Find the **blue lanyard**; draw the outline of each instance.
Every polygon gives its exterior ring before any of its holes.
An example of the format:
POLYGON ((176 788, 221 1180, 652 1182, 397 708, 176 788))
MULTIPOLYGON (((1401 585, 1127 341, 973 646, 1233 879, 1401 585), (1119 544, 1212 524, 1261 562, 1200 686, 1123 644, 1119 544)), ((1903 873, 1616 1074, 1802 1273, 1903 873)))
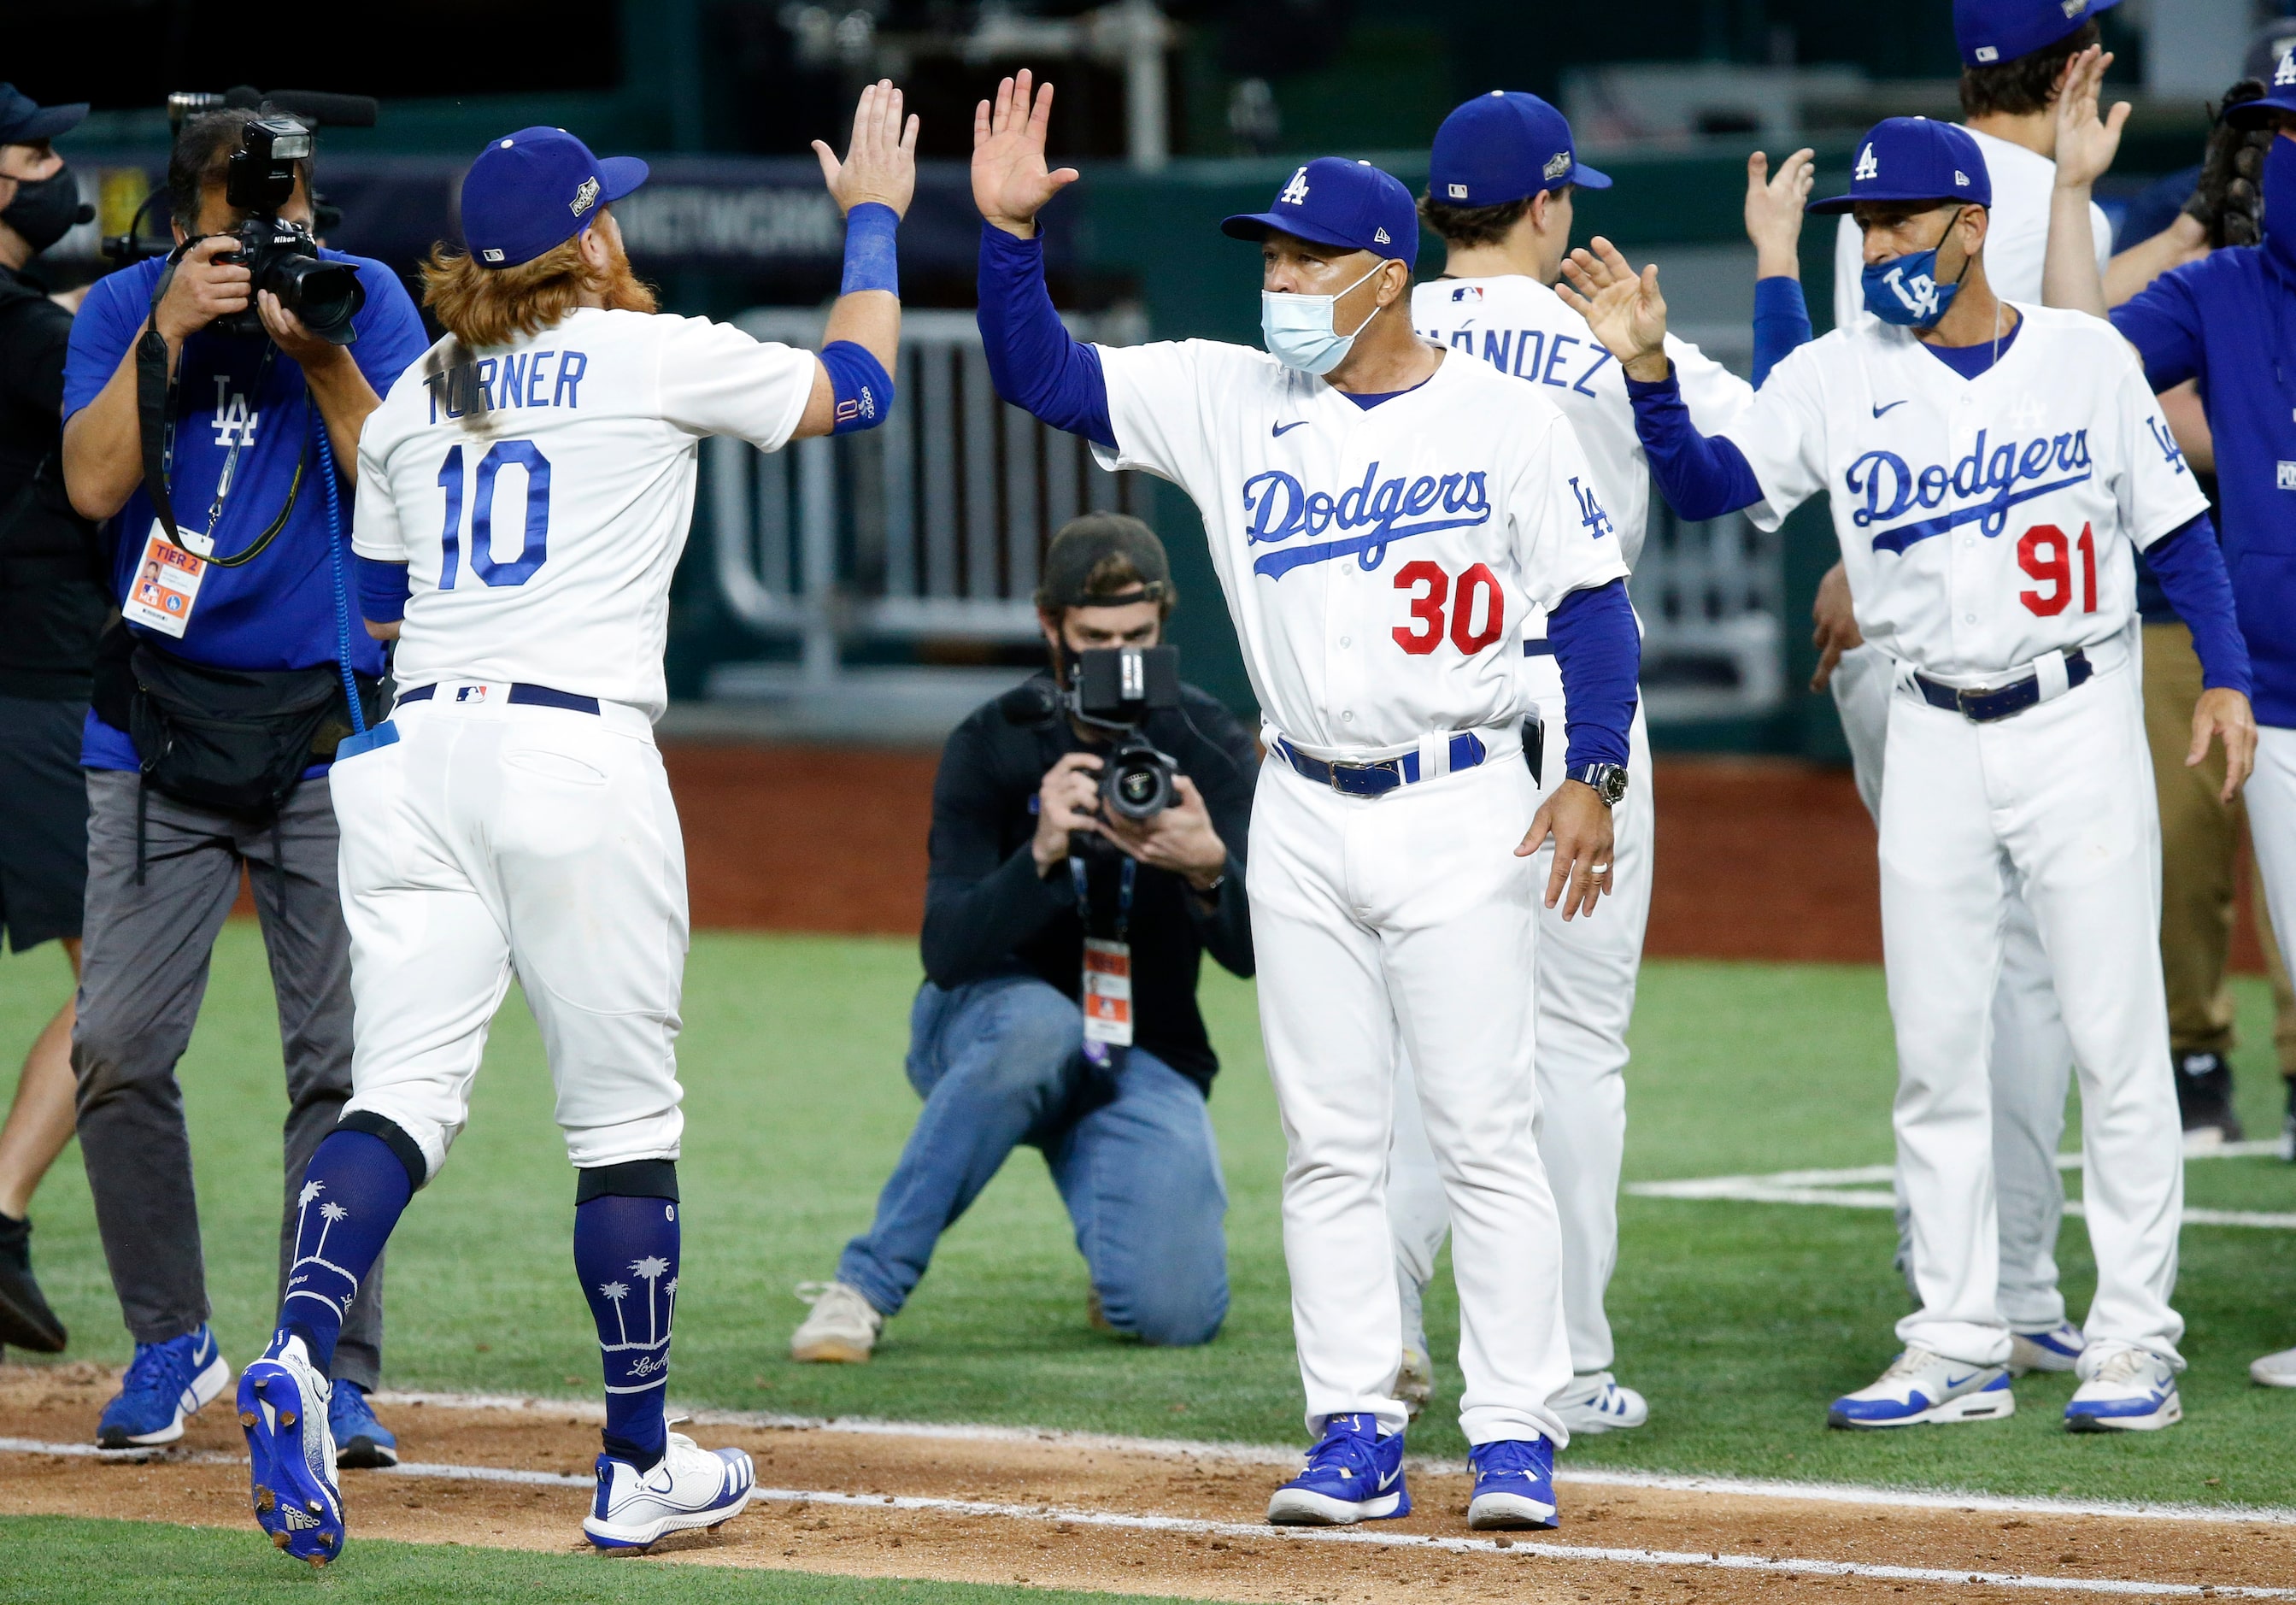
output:
MULTIPOLYGON (((1117 918, 1112 939, 1121 943, 1127 940, 1136 881, 1137 861, 1128 855, 1121 860, 1117 918)), ((1079 918, 1087 936, 1091 934, 1091 915, 1088 898, 1088 873, 1082 855, 1072 852, 1068 859, 1077 898, 1079 918)))

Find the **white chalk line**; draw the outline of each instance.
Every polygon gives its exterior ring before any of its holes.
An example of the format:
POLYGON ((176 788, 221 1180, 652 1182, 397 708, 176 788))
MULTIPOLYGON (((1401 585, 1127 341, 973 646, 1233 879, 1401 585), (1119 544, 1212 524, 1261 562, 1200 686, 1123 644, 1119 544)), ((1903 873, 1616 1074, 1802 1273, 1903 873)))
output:
MULTIPOLYGON (((1125 1531, 1229 1538, 1260 1543, 1313 1542, 1466 1554, 1503 1554, 1570 1562, 1716 1570, 2163 1598, 2202 1597, 2276 1601, 2296 1600, 2296 1588, 2206 1584, 1903 1566, 1743 1554, 1573 1544, 1543 1540, 1460 1538, 1396 1533, 1364 1528, 1277 1528, 1267 1525, 927 1496, 862 1494, 833 1491, 758 1487, 753 1497, 769 1502, 1002 1519, 1125 1531)), ((579 1489, 593 1487, 591 1477, 516 1469, 404 1461, 374 1476, 579 1489)), ((122 1457, 88 1444, 0 1437, 0 1453, 102 1459, 122 1457)), ((142 1457, 177 1464, 247 1464, 243 1458, 218 1452, 144 1451, 142 1457)))
MULTIPOLYGON (((1894 1179, 1893 1166, 1880 1165, 1844 1168, 1808 1170, 1628 1183, 1624 1189, 1631 1195, 1647 1198, 1894 1210, 1898 1203, 1893 1190, 1874 1190, 1874 1184, 1890 1184, 1894 1179)), ((2183 1224, 2296 1231, 2296 1214, 2188 1207, 2182 1214, 2183 1224)), ((2185 1149, 2185 1161, 2277 1156, 2278 1140, 2261 1140, 2195 1145, 2185 1149)), ((2082 1154, 2056 1155, 2056 1167, 2063 1172, 2084 1168, 2082 1154)), ((2086 1217, 2081 1200, 2066 1200, 2063 1213, 2074 1218, 2086 1217)))

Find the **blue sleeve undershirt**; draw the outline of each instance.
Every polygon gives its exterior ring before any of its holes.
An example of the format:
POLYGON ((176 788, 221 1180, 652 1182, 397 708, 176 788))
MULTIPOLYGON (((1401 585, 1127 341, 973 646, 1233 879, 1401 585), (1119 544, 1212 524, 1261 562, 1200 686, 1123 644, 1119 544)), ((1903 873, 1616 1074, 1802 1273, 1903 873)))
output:
POLYGON ((402 621, 411 590, 409 564, 362 557, 355 556, 361 618, 379 623, 402 621))
POLYGON ((1762 501, 1764 493, 1742 453, 1726 438, 1703 436, 1692 423, 1681 396, 1678 375, 1670 368, 1666 379, 1647 384, 1628 377, 1627 388, 1652 477, 1678 518, 1699 523, 1762 501))
POLYGON ((1812 324, 1800 282, 1797 277, 1781 275, 1759 278, 1754 290, 1752 383, 1759 390, 1776 364, 1793 350, 1813 339, 1812 324))
POLYGON ((1000 396, 1043 422, 1116 450, 1105 380, 1096 349, 1072 338, 1060 321, 1045 283, 1042 235, 1024 241, 983 221, 979 264, 978 317, 992 383, 1000 396))
POLYGON ((2189 629, 2202 666, 2204 688, 2227 687, 2250 696, 2252 683, 2249 652, 2236 621, 2235 605, 2219 543, 2210 515, 2205 511, 2145 549, 2144 557, 2172 606, 2189 629))
POLYGON ((1546 629, 1564 687, 1567 728, 1566 768, 1604 762, 1626 766, 1630 753, 1629 732, 1637 703, 1640 638, 1624 580, 1614 580, 1603 586, 1574 591, 1563 597, 1550 616, 1546 629))

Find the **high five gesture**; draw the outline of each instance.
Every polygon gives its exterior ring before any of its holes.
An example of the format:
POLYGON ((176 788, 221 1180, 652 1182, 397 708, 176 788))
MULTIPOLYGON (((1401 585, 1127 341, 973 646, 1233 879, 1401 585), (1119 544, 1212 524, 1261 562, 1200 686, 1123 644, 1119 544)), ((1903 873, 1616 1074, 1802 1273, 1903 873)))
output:
POLYGON ((1032 73, 1025 69, 1001 82, 994 103, 983 100, 976 109, 972 176, 975 203, 986 221, 1020 239, 1034 236, 1034 217, 1051 198, 1081 176, 1071 167, 1048 170, 1045 152, 1054 86, 1047 82, 1032 93, 1032 73))

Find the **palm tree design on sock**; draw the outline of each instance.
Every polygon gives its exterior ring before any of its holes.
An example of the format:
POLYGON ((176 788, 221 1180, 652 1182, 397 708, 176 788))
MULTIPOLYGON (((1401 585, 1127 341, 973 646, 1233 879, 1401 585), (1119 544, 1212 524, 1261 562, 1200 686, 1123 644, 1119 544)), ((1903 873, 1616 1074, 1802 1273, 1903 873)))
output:
POLYGON ((630 1263, 630 1274, 646 1286, 648 1317, 643 1338, 631 1338, 625 1303, 633 1291, 629 1283, 619 1280, 602 1284, 597 1291, 615 1306, 619 1342, 600 1341, 603 1353, 611 1355, 618 1353, 631 1355, 623 1364, 623 1385, 609 1380, 608 1392, 636 1392, 660 1386, 667 1374, 666 1349, 669 1344, 677 1279, 668 1276, 670 1263, 661 1256, 647 1255, 630 1263))
POLYGON ((600 1285, 599 1293, 613 1304, 620 1335, 620 1343, 611 1346, 601 1345, 610 1352, 629 1347, 623 1303, 630 1290, 626 1283, 615 1281, 600 1285))
POLYGON ((324 1259, 326 1239, 333 1225, 348 1219, 350 1212, 341 1204, 330 1200, 321 1204, 318 1212, 323 1222, 317 1240, 307 1252, 301 1248, 311 1205, 325 1191, 324 1184, 308 1179, 298 1194, 297 1258, 291 1268, 287 1302, 301 1296, 328 1305, 340 1319, 357 1293, 357 1279, 343 1267, 324 1259), (338 1298, 311 1288, 307 1266, 316 1266, 340 1278, 344 1289, 338 1298))

